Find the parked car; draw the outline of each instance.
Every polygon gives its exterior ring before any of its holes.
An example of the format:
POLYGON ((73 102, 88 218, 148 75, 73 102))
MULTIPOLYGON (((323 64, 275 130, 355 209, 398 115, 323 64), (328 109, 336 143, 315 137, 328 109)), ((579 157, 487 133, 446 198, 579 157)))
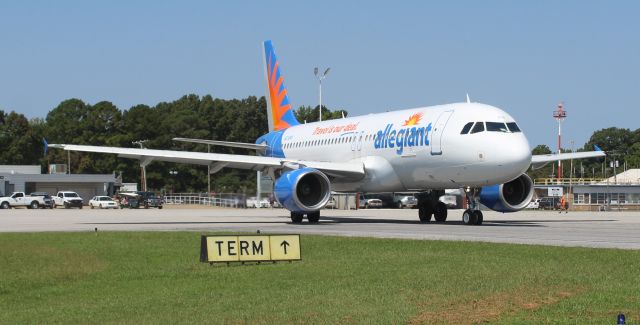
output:
POLYGON ((100 209, 104 209, 109 208, 117 209, 118 208, 118 204, 111 197, 105 196, 95 196, 89 201, 89 205, 91 209, 92 209, 96 207, 100 209))
POLYGON ((141 202, 139 204, 145 208, 156 207, 154 208, 162 209, 163 205, 163 201, 161 197, 157 196, 154 192, 150 192, 138 191, 139 192, 135 192, 140 196, 141 202))
POLYGON ((539 203, 539 209, 552 210, 559 208, 560 197, 541 197, 539 203))
POLYGON ((324 207, 326 209, 335 209, 336 207, 336 202, 334 198, 332 197, 330 197, 327 203, 324 207))
POLYGON ((82 209, 83 205, 83 200, 76 192, 68 191, 59 191, 54 199, 54 207, 60 206, 64 206, 64 208, 78 207, 78 208, 82 209))
POLYGON ((439 198, 439 201, 445 203, 445 205, 449 208, 455 208, 458 206, 457 199, 456 195, 444 195, 439 198))
POLYGON ((417 205, 417 200, 414 196, 410 195, 408 196, 404 196, 394 197, 394 202, 395 206, 401 209, 404 208, 415 208, 417 205))
POLYGON ((374 208, 381 208, 383 204, 382 201, 382 200, 376 198, 373 198, 369 199, 361 200, 361 207, 364 207, 365 209, 374 208), (364 204, 363 202, 364 200, 364 204))
POLYGON ((249 208, 267 208, 272 207, 268 198, 261 198, 259 202, 258 201, 256 197, 250 197, 246 199, 246 206, 249 208))
POLYGON ((40 208, 47 208, 52 209, 54 206, 53 198, 46 192, 34 192, 30 194, 30 196, 35 197, 42 197, 44 204, 40 205, 40 208))
POLYGON ((534 199, 527 205, 526 209, 539 209, 540 207, 540 199, 534 199))

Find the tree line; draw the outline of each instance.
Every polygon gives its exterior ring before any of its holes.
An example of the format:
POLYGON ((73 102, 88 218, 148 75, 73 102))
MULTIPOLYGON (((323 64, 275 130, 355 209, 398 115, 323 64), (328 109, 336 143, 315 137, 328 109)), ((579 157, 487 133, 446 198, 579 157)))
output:
MULTIPOLYGON (((172 102, 162 102, 152 107, 147 105, 137 105, 122 111, 109 101, 102 101, 92 105, 75 98, 63 101, 43 118, 28 119, 22 114, 0 110, 0 165, 41 165, 42 171, 46 172, 49 164, 67 164, 67 152, 57 149, 44 151, 44 138, 49 143, 61 143, 136 148, 135 141, 148 140, 143 146, 150 149, 183 150, 207 152, 207 145, 177 142, 171 138, 179 137, 253 143, 260 136, 268 132, 265 98, 252 96, 242 99, 221 99, 209 96, 186 95, 172 102)), ((149 188, 157 191, 196 192, 207 191, 207 167, 202 166, 164 162, 154 162, 147 166, 147 183, 149 188)), ((70 168, 72 173, 103 174, 113 173, 122 174, 124 182, 140 182, 140 169, 138 160, 119 158, 115 155, 77 152, 70 152, 70 168)), ((235 169, 225 169, 212 176, 211 189, 218 192, 255 192, 256 185, 255 172, 235 169)), ((318 120, 319 107, 301 106, 294 112, 299 121, 313 122, 318 120)), ((255 154, 252 150, 212 146, 210 152, 236 154, 255 154)), ((322 111, 323 120, 338 118, 348 115, 344 110, 332 111, 323 106, 322 111)))
MULTIPOLYGON (((92 105, 75 98, 63 101, 43 118, 28 119, 22 114, 0 110, 0 165, 40 165, 45 173, 49 164, 67 164, 67 153, 62 150, 51 150, 44 152, 43 138, 50 143, 62 143, 120 147, 139 147, 134 141, 147 140, 144 144, 146 148, 172 150, 207 151, 207 145, 171 141, 175 137, 179 137, 253 143, 259 136, 268 132, 265 97, 250 96, 246 98, 225 100, 209 96, 186 95, 172 102, 161 102, 154 106, 137 105, 123 111, 108 101, 102 101, 92 105)), ((157 191, 196 192, 207 191, 206 167, 193 165, 164 162, 153 162, 147 168, 147 183, 149 188, 157 191)), ((608 160, 618 160, 621 167, 640 168, 640 129, 634 130, 612 127, 595 131, 587 143, 575 151, 591 151, 595 144, 608 153, 608 160)), ((137 160, 121 159, 114 155, 71 152, 71 173, 121 173, 125 182, 140 182, 140 168, 137 160)), ((239 192, 254 193, 256 185, 255 172, 235 169, 226 169, 212 176, 211 189, 217 192, 239 192)), ((602 159, 587 159, 574 163, 574 177, 594 177, 611 176, 611 168, 605 167, 602 159)), ((301 106, 294 112, 300 122, 313 122, 318 120, 319 107, 301 106)), ((322 106, 322 120, 345 118, 349 114, 344 110, 331 110, 322 106)), ((532 178, 546 178, 554 174, 552 163, 542 168, 527 171, 532 178)), ((237 154, 256 154, 245 149, 211 146, 211 152, 237 154)), ((547 145, 538 145, 533 149, 532 154, 545 154, 553 152, 547 145)), ((571 172, 569 161, 563 164, 563 175, 568 178, 571 172)))

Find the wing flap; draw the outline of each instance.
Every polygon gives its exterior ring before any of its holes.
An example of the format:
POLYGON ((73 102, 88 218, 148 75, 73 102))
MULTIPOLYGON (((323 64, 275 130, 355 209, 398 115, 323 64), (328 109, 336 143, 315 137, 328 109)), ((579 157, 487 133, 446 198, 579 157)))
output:
POLYGON ((174 141, 179 141, 184 142, 206 144, 211 145, 232 147, 248 149, 261 150, 266 150, 268 145, 262 144, 249 143, 237 142, 221 141, 215 140, 193 139, 187 138, 173 138, 174 141))

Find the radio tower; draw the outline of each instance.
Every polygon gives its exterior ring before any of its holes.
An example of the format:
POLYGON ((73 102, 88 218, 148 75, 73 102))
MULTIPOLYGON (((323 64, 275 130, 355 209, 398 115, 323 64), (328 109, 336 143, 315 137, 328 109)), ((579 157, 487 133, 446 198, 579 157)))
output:
MULTIPOLYGON (((562 102, 557 105, 557 109, 553 112, 553 117, 557 120, 558 124, 558 149, 557 153, 560 154, 561 152, 561 124, 566 117, 567 116, 566 112, 563 108, 563 104, 562 102)), ((562 169, 561 160, 558 160, 558 171, 557 175, 558 179, 558 183, 560 183, 562 178, 562 169)))

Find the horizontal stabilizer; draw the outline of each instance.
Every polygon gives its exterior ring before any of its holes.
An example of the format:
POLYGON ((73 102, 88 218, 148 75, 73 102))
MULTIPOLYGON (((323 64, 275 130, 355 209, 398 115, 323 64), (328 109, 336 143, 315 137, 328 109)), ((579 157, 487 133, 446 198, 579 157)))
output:
POLYGON ((231 147, 249 149, 259 150, 263 150, 263 151, 267 149, 267 145, 263 144, 248 143, 238 142, 234 142, 211 140, 200 139, 180 138, 174 138, 171 140, 177 141, 193 143, 205 144, 210 145, 231 147))

